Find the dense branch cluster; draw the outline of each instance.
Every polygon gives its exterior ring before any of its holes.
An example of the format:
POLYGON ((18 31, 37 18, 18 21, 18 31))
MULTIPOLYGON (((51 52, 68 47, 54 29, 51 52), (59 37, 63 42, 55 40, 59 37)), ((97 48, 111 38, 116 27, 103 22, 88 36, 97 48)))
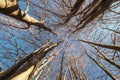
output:
POLYGON ((108 11, 112 3, 116 2, 116 0, 93 0, 93 1, 88 4, 90 5, 88 5, 80 11, 79 10, 81 6, 82 8, 82 4, 86 1, 84 0, 76 0, 76 1, 72 8, 70 14, 69 12, 68 17, 65 21, 65 23, 69 22, 72 17, 76 15, 75 14, 79 11, 80 14, 78 15, 82 15, 79 20, 79 22, 76 26, 76 30, 74 32, 85 27, 86 25, 92 21, 97 17, 102 14, 104 14, 104 13, 107 9, 108 11))
POLYGON ((119 0, 0 0, 0 27, 1 25, 0 32, 0 72, 0 80, 58 80, 114 80, 119 80, 120 78, 120 38, 120 29, 119 24, 120 26, 119 19, 120 18, 119 7, 120 3, 119 0), (48 31, 54 34, 51 34, 46 31, 48 31), (27 27, 24 26, 27 25, 27 27))

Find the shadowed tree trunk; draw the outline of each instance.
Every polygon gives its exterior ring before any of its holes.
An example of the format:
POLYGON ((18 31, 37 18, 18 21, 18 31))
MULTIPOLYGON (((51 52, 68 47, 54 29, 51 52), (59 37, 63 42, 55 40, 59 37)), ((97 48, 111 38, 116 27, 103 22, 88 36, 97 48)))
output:
POLYGON ((35 70, 37 66, 37 62, 38 64, 41 60, 42 59, 46 56, 46 54, 59 44, 60 43, 56 43, 49 45, 50 46, 46 45, 41 46, 41 48, 40 48, 34 52, 24 58, 19 62, 17 63, 13 66, 4 72, 0 75, 0 80, 30 80, 31 76, 33 75, 35 70))
MULTIPOLYGON (((75 32, 80 29, 84 28, 86 25, 92 21, 101 14, 102 14, 107 10, 110 8, 111 4, 117 1, 118 0, 98 0, 98 3, 97 1, 96 3, 97 0, 93 0, 92 4, 91 4, 88 6, 87 5, 88 9, 86 13, 84 13, 84 15, 79 23, 76 27, 77 27, 75 31, 73 32, 75 32), (93 7, 89 7, 90 5, 93 7), (89 10, 89 11, 88 12, 88 10, 89 10), (82 26, 79 26, 80 25, 82 26)), ((87 9, 87 8, 86 7, 86 9, 87 9)), ((83 10, 83 12, 84 12, 84 11, 83 10)))
POLYGON ((74 14, 77 13, 77 12, 81 6, 82 4, 85 0, 76 0, 76 1, 72 8, 70 13, 68 14, 68 18, 66 19, 64 23, 66 23, 70 21, 71 17, 73 17, 74 14))

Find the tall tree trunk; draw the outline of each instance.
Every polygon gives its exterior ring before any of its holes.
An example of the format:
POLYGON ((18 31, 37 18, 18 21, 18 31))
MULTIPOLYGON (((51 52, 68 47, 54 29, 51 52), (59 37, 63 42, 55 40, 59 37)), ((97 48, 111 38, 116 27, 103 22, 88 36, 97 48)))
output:
POLYGON ((36 68, 37 63, 41 61, 41 59, 43 59, 49 51, 50 51, 60 43, 54 43, 52 44, 48 46, 49 45, 43 46, 34 52, 24 58, 19 62, 4 72, 0 75, 0 80, 29 80, 29 77, 30 79, 32 75, 30 74, 34 73, 34 71, 36 68))
POLYGON ((28 29, 30 25, 33 25, 39 27, 37 28, 41 28, 50 32, 55 33, 53 34, 57 35, 53 30, 47 27, 42 23, 44 22, 41 22, 32 17, 23 11, 19 8, 18 1, 16 0, 0 0, 0 13, 1 13, 8 16, 12 17, 16 19, 24 22, 28 24, 28 29))

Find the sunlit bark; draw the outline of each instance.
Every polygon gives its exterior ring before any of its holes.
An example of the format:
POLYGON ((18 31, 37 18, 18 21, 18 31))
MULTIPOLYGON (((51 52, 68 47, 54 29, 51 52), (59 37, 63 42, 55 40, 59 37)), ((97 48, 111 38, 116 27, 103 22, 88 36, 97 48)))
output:
POLYGON ((39 49, 34 52, 23 59, 15 65, 1 74, 0 77, 1 80, 5 80, 9 79, 14 80, 19 80, 17 79, 21 80, 23 79, 23 80, 26 79, 24 80, 28 80, 30 76, 33 76, 31 74, 34 70, 38 62, 42 60, 40 59, 43 59, 50 50, 51 50, 59 44, 57 43, 53 44, 49 45, 51 46, 47 46, 43 47, 43 46, 39 49), (29 74, 25 76, 24 74, 26 73, 29 74), (23 76, 25 77, 20 77, 23 76))
POLYGON ((16 0, 15 1, 13 0, 14 1, 6 0, 0 0, 1 4, 0 2, 0 13, 1 13, 14 18, 18 20, 22 21, 28 24, 28 28, 31 26, 29 25, 33 25, 39 27, 37 28, 41 28, 51 32, 57 35, 53 30, 47 27, 43 24, 43 22, 37 20, 29 15, 25 12, 20 9, 18 4, 16 0))

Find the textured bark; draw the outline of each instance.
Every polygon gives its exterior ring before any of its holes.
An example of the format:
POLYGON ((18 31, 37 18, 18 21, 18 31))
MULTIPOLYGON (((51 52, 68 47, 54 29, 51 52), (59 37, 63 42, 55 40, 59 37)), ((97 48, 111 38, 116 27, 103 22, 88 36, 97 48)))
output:
POLYGON ((37 50, 26 57, 12 67, 4 72, 0 75, 0 80, 18 80, 19 77, 19 80, 23 80, 29 80, 29 78, 31 74, 34 70, 38 62, 40 62, 42 58, 43 59, 46 55, 47 53, 59 44, 60 43, 56 43, 52 44, 48 46, 43 47, 43 46, 37 50), (23 74, 27 73, 27 75, 26 76, 23 74), (20 76, 24 76, 24 78, 24 79, 23 78, 23 77, 20 76))
POLYGON ((56 34, 54 31, 51 31, 53 30, 47 27, 42 23, 29 15, 20 9, 18 4, 16 0, 11 1, 9 0, 0 0, 0 13, 1 13, 8 16, 12 17, 16 19, 24 22, 28 24, 28 26, 33 25, 48 31, 53 33, 56 34))

